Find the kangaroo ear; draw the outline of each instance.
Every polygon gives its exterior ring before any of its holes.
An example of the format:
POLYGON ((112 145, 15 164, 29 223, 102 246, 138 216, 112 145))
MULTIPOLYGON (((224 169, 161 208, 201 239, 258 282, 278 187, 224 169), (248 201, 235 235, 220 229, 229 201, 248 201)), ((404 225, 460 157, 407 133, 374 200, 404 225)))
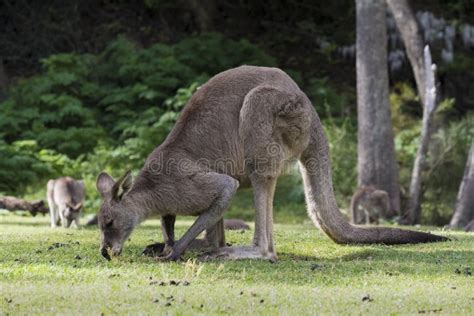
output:
POLYGON ((111 176, 104 172, 102 172, 98 177, 96 183, 97 190, 98 190, 103 198, 111 194, 113 186, 114 186, 115 182, 111 176))
POLYGON ((120 201, 123 197, 132 187, 133 183, 133 179, 130 170, 128 170, 114 185, 112 189, 112 195, 113 199, 120 201))

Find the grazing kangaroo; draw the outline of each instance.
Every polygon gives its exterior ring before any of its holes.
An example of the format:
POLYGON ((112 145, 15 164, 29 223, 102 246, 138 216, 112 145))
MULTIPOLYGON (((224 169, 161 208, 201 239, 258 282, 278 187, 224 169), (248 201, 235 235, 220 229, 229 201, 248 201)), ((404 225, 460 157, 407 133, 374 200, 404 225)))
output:
POLYGON ((102 196, 103 201, 99 215, 99 225, 102 233, 101 253, 109 259, 108 248, 114 256, 120 254, 124 243, 136 225, 153 214, 162 216, 164 240, 168 250, 163 253, 163 260, 177 260, 197 236, 205 230, 223 234, 222 217, 239 185, 252 184, 256 214, 254 238, 251 247, 221 247, 207 254, 207 258, 217 257, 230 259, 253 258, 276 260, 276 253, 273 239, 273 198, 277 179, 288 160, 297 159, 302 173, 309 216, 337 243, 374 243, 395 244, 443 241, 447 238, 427 233, 382 227, 364 228, 351 225, 344 218, 337 206, 333 190, 328 145, 321 123, 309 99, 286 73, 275 68, 243 66, 217 74, 193 94, 166 140, 151 153, 134 182, 128 172, 116 182, 108 175, 102 172, 97 179, 97 187, 102 196), (172 229, 176 215, 194 215, 199 217, 183 236, 175 242, 172 229))
POLYGON ((350 207, 352 216, 350 221, 354 224, 368 224, 372 223, 379 224, 379 219, 384 218, 389 208, 389 197, 387 192, 382 190, 378 190, 371 186, 364 186, 359 188, 354 194, 352 198, 350 207))
POLYGON ((76 229, 79 225, 80 213, 83 205, 84 197, 84 184, 82 180, 76 180, 70 177, 62 177, 55 180, 49 180, 47 184, 47 198, 50 211, 51 221, 51 227, 57 227, 59 221, 60 219, 62 227, 70 227, 73 222, 76 229))
POLYGON ((474 232, 474 220, 473 220, 467 224, 464 229, 467 232, 474 232))

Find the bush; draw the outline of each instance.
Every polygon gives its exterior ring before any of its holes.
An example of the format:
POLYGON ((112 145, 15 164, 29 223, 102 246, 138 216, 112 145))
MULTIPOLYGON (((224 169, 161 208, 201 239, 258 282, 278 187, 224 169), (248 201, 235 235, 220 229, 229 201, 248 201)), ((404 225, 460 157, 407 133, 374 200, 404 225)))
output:
POLYGON ((423 175, 424 187, 423 220, 427 223, 444 224, 448 223, 452 215, 457 194, 462 179, 470 145, 474 137, 474 116, 472 114, 457 122, 452 122, 437 131, 433 136, 432 142, 430 146, 427 162, 427 167, 423 175))
POLYGON ((43 196, 47 179, 65 175, 85 179, 88 198, 87 206, 96 207, 95 178, 100 171, 106 170, 117 176, 129 169, 137 170, 151 151, 164 140, 174 124, 179 113, 195 90, 211 76, 226 69, 244 64, 275 65, 275 60, 246 40, 235 41, 227 39, 219 34, 205 34, 190 37, 174 45, 156 44, 148 48, 140 48, 124 38, 118 38, 97 55, 85 54, 63 54, 53 55, 43 60, 43 72, 31 78, 22 80, 12 88, 8 99, 0 104, 0 149, 2 156, 0 163, 0 192, 19 195, 39 191, 35 196, 43 196))
MULTIPOLYGON (((35 140, 40 147, 54 150, 75 159, 80 155, 92 152, 99 140, 115 145, 121 145, 129 138, 135 137, 146 117, 159 118, 170 110, 165 101, 181 87, 189 87, 194 83, 201 84, 214 74, 229 68, 244 64, 274 65, 275 61, 256 47, 245 40, 237 41, 229 40, 218 34, 206 34, 186 39, 174 45, 156 44, 146 49, 140 49, 124 38, 120 38, 108 45, 102 53, 95 55, 60 54, 51 56, 42 61, 44 72, 34 77, 22 81, 12 89, 9 99, 0 104, 0 136, 8 143, 21 139, 35 140)), ((162 141, 162 134, 155 141, 155 145, 162 141)))

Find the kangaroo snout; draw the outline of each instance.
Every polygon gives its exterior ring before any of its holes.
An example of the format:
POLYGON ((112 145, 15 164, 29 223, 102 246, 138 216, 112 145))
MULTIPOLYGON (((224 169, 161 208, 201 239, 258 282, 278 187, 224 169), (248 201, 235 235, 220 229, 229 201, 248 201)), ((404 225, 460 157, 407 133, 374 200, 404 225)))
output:
POLYGON ((121 254, 122 250, 122 246, 120 245, 115 245, 111 247, 112 246, 107 245, 103 245, 100 250, 101 255, 107 260, 111 261, 111 257, 110 255, 114 256, 118 256, 121 254))
POLYGON ((110 261, 111 259, 111 258, 108 252, 108 249, 104 247, 101 247, 100 251, 102 256, 107 260, 110 261))

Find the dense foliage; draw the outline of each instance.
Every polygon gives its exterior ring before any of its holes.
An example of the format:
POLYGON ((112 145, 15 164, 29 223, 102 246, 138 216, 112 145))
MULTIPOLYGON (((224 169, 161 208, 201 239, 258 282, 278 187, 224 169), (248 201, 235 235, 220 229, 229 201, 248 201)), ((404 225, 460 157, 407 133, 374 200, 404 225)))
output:
POLYGON ((196 88, 214 74, 242 64, 275 65, 275 60, 245 40, 232 41, 217 33, 190 37, 174 45, 156 44, 146 49, 140 48, 126 38, 120 38, 110 44, 100 54, 65 54, 53 55, 42 61, 44 69, 40 74, 22 81, 11 89, 9 98, 0 105, 0 135, 2 139, 0 146, 5 154, 0 161, 0 192, 22 194, 30 186, 62 174, 93 178, 102 169, 112 169, 139 168, 150 151, 164 139, 173 125, 180 111, 196 88))

